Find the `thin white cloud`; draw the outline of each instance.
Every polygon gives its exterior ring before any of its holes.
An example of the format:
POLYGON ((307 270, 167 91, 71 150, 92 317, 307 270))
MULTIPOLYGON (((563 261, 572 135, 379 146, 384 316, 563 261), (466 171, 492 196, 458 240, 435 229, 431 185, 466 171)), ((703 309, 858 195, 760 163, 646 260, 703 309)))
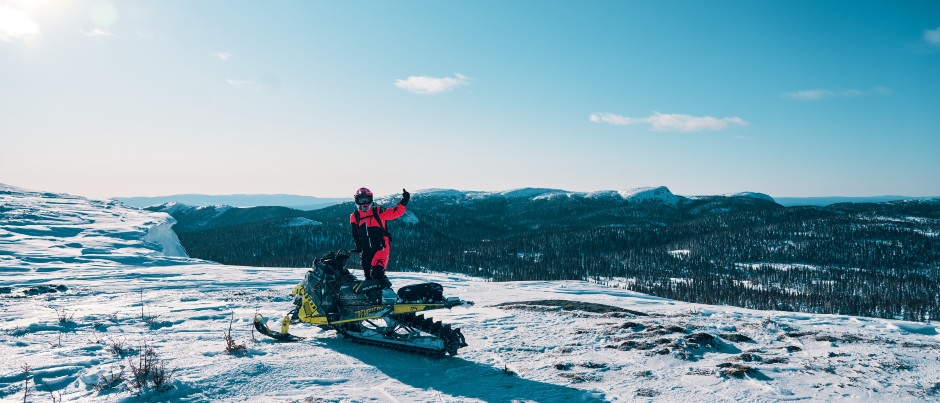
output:
POLYGON ((635 118, 627 117, 610 113, 599 113, 591 114, 589 118, 592 122, 605 123, 614 125, 625 126, 637 124, 646 124, 650 125, 650 130, 655 131, 668 131, 691 132, 707 130, 722 130, 732 126, 744 126, 748 123, 742 119, 737 117, 723 118, 717 118, 709 116, 700 117, 681 114, 666 114, 655 112, 652 116, 641 118, 635 118))
POLYGON ((226 80, 227 83, 233 86, 238 87, 246 86, 254 84, 252 81, 241 80, 227 79, 226 80))
POLYGON ((111 37, 115 35, 109 31, 98 28, 96 28, 91 31, 80 30, 79 32, 84 35, 91 37, 111 37))
POLYGON ((850 98, 874 95, 889 95, 893 93, 889 88, 881 86, 877 86, 867 90, 851 89, 836 91, 825 89, 818 89, 789 92, 782 94, 783 97, 796 100, 809 101, 831 98, 850 98))
POLYGON ((936 46, 940 46, 940 27, 933 30, 926 30, 924 33, 924 39, 928 44, 936 46))
POLYGON ((411 76, 406 79, 396 79, 395 86, 408 91, 418 94, 434 94, 451 90, 457 87, 469 84, 469 78, 456 72, 454 77, 449 77, 439 78, 423 76, 411 76))
POLYGON ((785 93, 784 97, 792 99, 803 100, 816 100, 835 96, 835 93, 829 90, 813 89, 815 90, 806 90, 794 92, 785 93))
POLYGON ((216 58, 217 56, 220 60, 225 61, 229 61, 233 56, 231 53, 227 52, 219 52, 215 53, 216 58))
POLYGON ((13 39, 40 34, 40 27, 30 18, 26 12, 15 9, 4 4, 0 5, 0 41, 11 42, 13 39))

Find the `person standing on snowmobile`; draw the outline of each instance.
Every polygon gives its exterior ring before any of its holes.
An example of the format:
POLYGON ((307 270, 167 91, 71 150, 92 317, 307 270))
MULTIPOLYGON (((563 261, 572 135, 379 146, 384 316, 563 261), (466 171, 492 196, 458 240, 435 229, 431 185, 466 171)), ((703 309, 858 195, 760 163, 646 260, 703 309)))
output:
POLYGON ((391 284, 385 273, 390 251, 390 235, 387 229, 387 221, 396 219, 402 216, 406 210, 406 206, 410 199, 410 193, 403 189, 401 201, 393 208, 389 209, 382 206, 373 206, 373 193, 368 189, 363 187, 357 190, 354 196, 354 200, 357 208, 350 216, 351 230, 353 239, 356 247, 354 253, 361 253, 361 264, 366 280, 376 280, 384 288, 390 288, 391 284))

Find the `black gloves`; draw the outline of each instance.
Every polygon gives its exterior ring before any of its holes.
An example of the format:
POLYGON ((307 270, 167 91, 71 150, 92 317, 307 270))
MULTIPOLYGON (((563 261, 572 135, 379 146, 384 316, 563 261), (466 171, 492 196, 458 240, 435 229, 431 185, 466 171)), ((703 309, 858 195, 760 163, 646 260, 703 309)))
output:
POLYGON ((353 239, 355 247, 356 248, 351 251, 350 250, 350 254, 360 253, 362 252, 362 248, 359 241, 357 232, 353 234, 353 239))
POLYGON ((408 192, 403 188, 402 197, 401 202, 400 200, 399 205, 406 206, 410 199, 410 193, 408 192))

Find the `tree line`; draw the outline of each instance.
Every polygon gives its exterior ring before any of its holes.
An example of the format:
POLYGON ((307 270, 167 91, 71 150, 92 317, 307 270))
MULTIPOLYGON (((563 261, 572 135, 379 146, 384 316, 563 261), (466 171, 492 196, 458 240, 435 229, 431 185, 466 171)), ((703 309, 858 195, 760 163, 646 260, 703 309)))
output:
MULTIPOLYGON (((785 208, 774 203, 732 198, 712 198, 671 206, 658 203, 615 204, 594 200, 534 200, 521 205, 500 199, 408 206, 416 219, 388 222, 394 241, 389 270, 457 272, 496 281, 549 280, 591 280, 657 296, 696 303, 739 306, 749 308, 852 315, 922 321, 940 317, 940 202, 900 202, 785 208)), ((303 213, 319 225, 290 226, 288 216, 198 231, 177 232, 190 256, 234 265, 306 267, 326 251, 352 247, 348 223, 349 205, 303 213)))

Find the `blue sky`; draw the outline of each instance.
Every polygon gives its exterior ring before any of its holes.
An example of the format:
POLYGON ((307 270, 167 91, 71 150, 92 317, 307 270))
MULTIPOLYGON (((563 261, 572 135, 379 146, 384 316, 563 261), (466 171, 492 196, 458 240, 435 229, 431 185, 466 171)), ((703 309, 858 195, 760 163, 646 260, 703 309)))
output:
POLYGON ((940 196, 940 3, 933 1, 590 1, 411 1, 405 2, 235 1, 0 0, 0 183, 40 190, 66 192, 90 197, 151 196, 185 193, 226 194, 281 193, 343 198, 363 185, 382 195, 417 189, 506 190, 528 186, 580 191, 666 186, 676 194, 695 195, 754 191, 776 196, 940 196))

